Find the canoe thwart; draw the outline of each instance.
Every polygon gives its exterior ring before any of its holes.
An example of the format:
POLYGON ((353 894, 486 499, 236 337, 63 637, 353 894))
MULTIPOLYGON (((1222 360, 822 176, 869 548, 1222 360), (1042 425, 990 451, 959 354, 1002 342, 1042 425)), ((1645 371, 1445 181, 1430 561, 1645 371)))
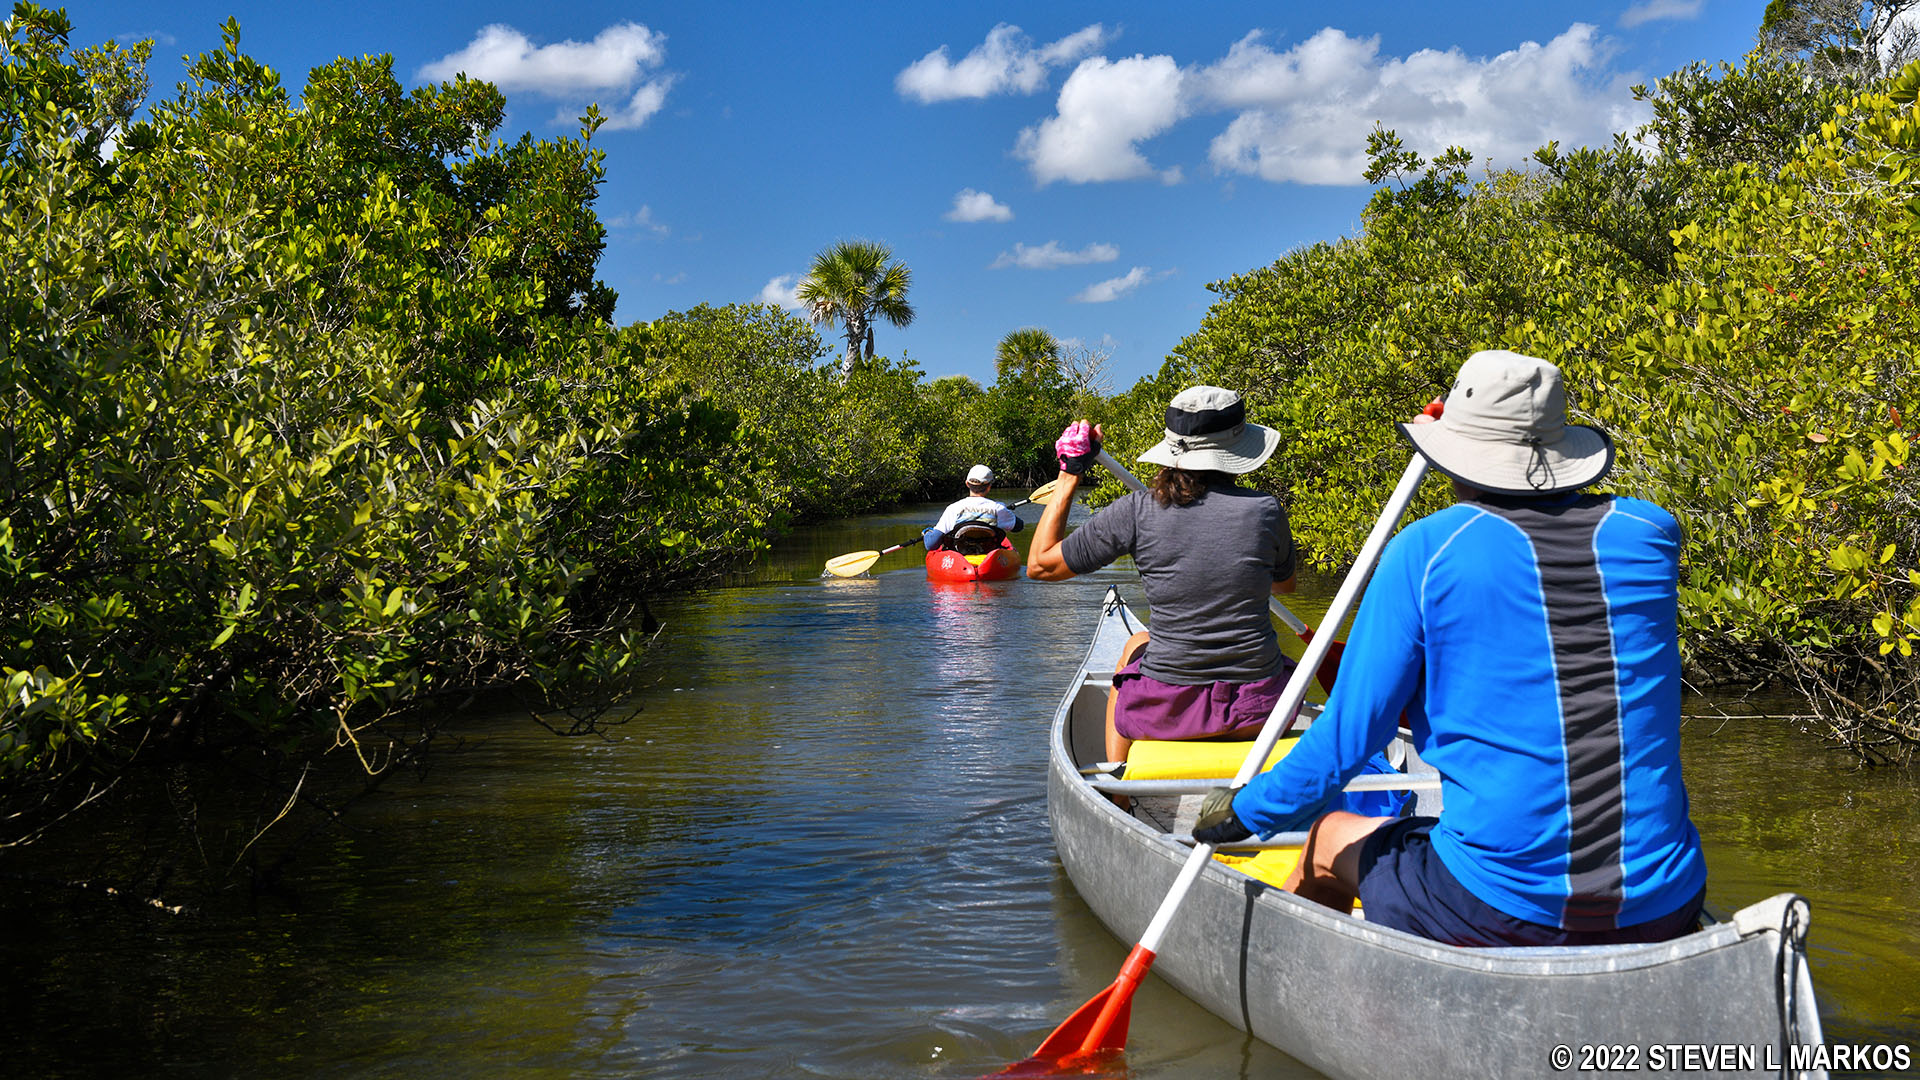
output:
MULTIPOLYGON (((1103 793, 1137 796, 1170 796, 1203 795, 1215 788, 1231 786, 1232 778, 1157 780, 1120 780, 1095 778, 1088 781, 1091 787, 1103 793)), ((1394 775, 1376 773, 1362 775, 1349 782, 1343 790, 1351 792, 1386 791, 1438 791, 1442 785, 1438 774, 1416 776, 1394 775)))

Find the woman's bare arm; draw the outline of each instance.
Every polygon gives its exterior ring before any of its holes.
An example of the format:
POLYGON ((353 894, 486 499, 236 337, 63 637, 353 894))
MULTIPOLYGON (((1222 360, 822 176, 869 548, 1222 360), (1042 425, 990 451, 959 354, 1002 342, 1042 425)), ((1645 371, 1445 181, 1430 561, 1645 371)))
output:
POLYGON ((1058 475, 1055 490, 1036 526, 1029 548, 1027 574, 1029 578, 1042 581, 1064 581, 1076 576, 1067 566, 1059 549, 1066 534, 1065 524, 1082 477, 1062 470, 1058 475))

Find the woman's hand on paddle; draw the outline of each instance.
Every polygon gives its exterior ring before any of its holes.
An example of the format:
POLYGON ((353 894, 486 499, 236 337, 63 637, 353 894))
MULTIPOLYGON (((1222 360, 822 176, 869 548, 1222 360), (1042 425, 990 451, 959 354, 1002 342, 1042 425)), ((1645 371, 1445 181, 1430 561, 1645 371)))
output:
POLYGON ((1043 581, 1065 581, 1075 576, 1060 550, 1066 535, 1066 521, 1080 478, 1096 460, 1101 448, 1102 434, 1100 427, 1079 419, 1069 424, 1056 441, 1056 452, 1061 472, 1057 487, 1035 527, 1033 537, 1028 546, 1027 575, 1029 579, 1043 581))
POLYGON ((1203 800, 1193 831, 1193 836, 1196 842, 1213 846, 1245 840, 1254 834, 1237 816, 1231 807, 1235 789, 1221 787, 1212 789, 1203 800))
POLYGON ((1094 462, 1102 446, 1102 429, 1097 425, 1092 425, 1083 420, 1077 420, 1068 425, 1056 441, 1056 453, 1061 471, 1074 476, 1082 475, 1094 462))

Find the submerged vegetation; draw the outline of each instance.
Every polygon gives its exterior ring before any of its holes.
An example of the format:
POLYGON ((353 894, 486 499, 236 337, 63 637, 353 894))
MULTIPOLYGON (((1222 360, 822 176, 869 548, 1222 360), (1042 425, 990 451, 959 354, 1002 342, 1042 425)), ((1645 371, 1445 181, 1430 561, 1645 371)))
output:
POLYGON ((1349 557, 1405 458, 1391 425, 1443 390, 1472 349, 1511 346, 1565 366, 1581 418, 1607 426, 1621 450, 1612 485, 1670 506, 1687 525, 1683 630, 1698 678, 1792 684, 1835 735, 1872 760, 1907 759, 1920 736, 1920 472, 1910 466, 1920 182, 1920 65, 1885 72, 1897 46, 1785 0, 1770 7, 1763 48, 1739 67, 1687 68, 1644 92, 1655 120, 1604 149, 1542 148, 1533 169, 1472 174, 1468 148, 1425 160, 1382 130, 1369 143, 1375 193, 1359 233, 1214 284, 1219 299, 1153 378, 1109 397, 1098 353, 1027 326, 1005 335, 990 388, 875 352, 873 322, 909 322, 911 273, 880 243, 826 248, 808 279, 812 317, 845 331, 841 350, 804 319, 770 306, 704 306, 615 327, 613 293, 594 276, 605 234, 593 210, 603 171, 590 110, 577 138, 499 140, 504 100, 493 86, 464 78, 407 90, 383 58, 343 59, 311 72, 298 99, 240 49, 237 23, 170 98, 147 102, 147 46, 71 49, 64 15, 21 3, 6 24, 0 95, 0 277, 6 319, 0 469, 0 847, 22 845, 109 792, 142 789, 177 812, 173 847, 196 852, 211 885, 270 868, 261 831, 288 818, 323 825, 378 778, 415 761, 475 694, 509 691, 561 731, 587 732, 641 664, 652 628, 645 601, 755 553, 791 524, 951 491, 974 461, 1030 485, 1051 476, 1051 439, 1073 415, 1105 420, 1117 454, 1157 439, 1166 398, 1192 382, 1240 388, 1287 448, 1256 478, 1289 500, 1297 533, 1323 567, 1349 557), (359 783, 309 784, 316 761, 349 760, 359 783), (220 791, 221 825, 199 814, 220 791))

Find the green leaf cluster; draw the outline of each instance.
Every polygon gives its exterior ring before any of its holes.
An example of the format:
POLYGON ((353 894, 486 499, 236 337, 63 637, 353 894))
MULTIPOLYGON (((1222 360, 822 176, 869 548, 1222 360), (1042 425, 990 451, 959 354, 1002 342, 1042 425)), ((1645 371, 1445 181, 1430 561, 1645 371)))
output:
POLYGON ((609 325, 614 295, 593 277, 605 234, 592 210, 602 172, 589 114, 578 139, 494 141, 503 101, 493 86, 465 79, 404 91, 386 58, 345 59, 315 70, 295 102, 274 72, 245 56, 231 21, 222 48, 196 59, 186 82, 136 123, 148 46, 68 51, 65 15, 20 3, 6 24, 0 75, 0 392, 0 766, 1 844, 23 841, 142 765, 237 762, 283 806, 310 760, 350 753, 369 774, 418 757, 454 704, 487 687, 533 688, 546 706, 605 697, 630 677, 646 644, 644 595, 761 544, 785 503, 734 481, 772 460, 731 411, 655 370, 652 332, 609 325))
MULTIPOLYGON (((1911 447, 1920 213, 1920 63, 1860 90, 1857 81, 1821 82, 1796 58, 1758 52, 1740 67, 1681 70, 1648 93, 1654 123, 1601 149, 1542 148, 1535 169, 1469 174, 1463 149, 1425 162, 1387 132, 1374 133, 1369 179, 1381 185, 1355 237, 1303 249, 1211 286, 1220 298, 1157 374, 1117 400, 1109 434, 1117 452, 1135 452, 1157 438, 1164 401, 1185 384, 1211 383, 1243 390, 1257 419, 1283 431, 1283 449, 1256 479, 1288 500, 1296 532, 1316 564, 1331 569, 1352 556, 1409 451, 1393 427, 1447 389, 1460 362, 1476 348, 1509 348, 1552 359, 1567 371, 1574 420, 1605 426, 1620 450, 1610 486, 1669 506, 1684 522, 1683 645, 1697 678, 1782 679, 1802 691, 1833 732, 1869 756, 1907 757, 1920 734, 1920 560, 1911 447)), ((1422 510, 1445 497, 1429 484, 1422 510)))

